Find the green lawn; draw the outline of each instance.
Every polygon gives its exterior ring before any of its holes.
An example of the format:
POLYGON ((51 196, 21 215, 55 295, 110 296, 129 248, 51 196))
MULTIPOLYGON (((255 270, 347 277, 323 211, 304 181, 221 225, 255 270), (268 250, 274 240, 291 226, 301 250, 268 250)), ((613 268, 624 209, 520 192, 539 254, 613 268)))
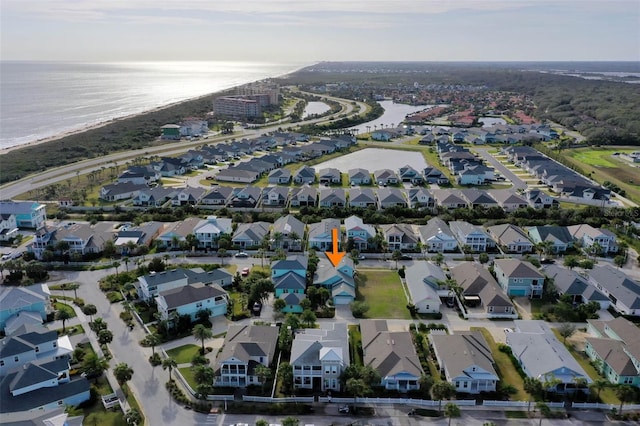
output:
POLYGON ((470 329, 480 331, 489 345, 496 365, 496 369, 503 385, 510 385, 515 387, 518 392, 512 396, 511 400, 518 400, 525 401, 529 399, 529 394, 524 389, 523 380, 517 371, 511 360, 507 354, 500 351, 490 332, 484 328, 477 327, 473 327, 470 329))
POLYGON ((120 410, 112 411, 105 410, 100 398, 100 396, 111 394, 113 392, 104 375, 103 377, 98 378, 95 384, 93 379, 90 381, 91 385, 95 387, 99 396, 93 405, 86 407, 83 411, 85 418, 83 424, 90 425, 123 426, 127 425, 123 414, 120 410))
POLYGON ((600 148, 590 147, 586 149, 581 148, 564 151, 572 158, 583 163, 591 166, 612 168, 619 167, 619 163, 610 156, 615 152, 633 152, 633 149, 600 148))
POLYGON ((200 346, 193 344, 189 344, 171 349, 167 351, 168 356, 176 360, 178 364, 190 363, 195 355, 198 355, 199 353, 200 346))
POLYGON ((357 279, 356 299, 360 301, 364 301, 368 303, 370 308, 365 317, 374 318, 411 319, 409 310, 406 308, 407 302, 404 291, 402 289, 400 278, 397 271, 381 270, 360 270, 357 279))
POLYGON ((196 382, 192 367, 184 367, 178 369, 180 373, 187 382, 191 387, 191 388, 195 390, 197 386, 197 382, 196 382))
POLYGON ((350 351, 351 361, 354 365, 363 365, 362 354, 360 349, 362 344, 361 337, 361 333, 358 325, 348 325, 349 335, 349 347, 350 351))
POLYGON ((76 315, 75 311, 72 306, 69 305, 64 303, 59 302, 55 302, 53 305, 55 310, 57 311, 64 310, 68 312, 71 318, 76 317, 76 315))

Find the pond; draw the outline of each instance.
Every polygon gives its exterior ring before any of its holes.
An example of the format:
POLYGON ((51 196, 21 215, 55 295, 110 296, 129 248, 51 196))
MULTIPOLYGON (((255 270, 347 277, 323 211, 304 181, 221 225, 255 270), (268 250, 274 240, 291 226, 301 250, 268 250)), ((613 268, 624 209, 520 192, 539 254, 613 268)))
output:
POLYGON ((323 102, 315 101, 311 101, 313 102, 308 102, 303 112, 302 117, 305 118, 311 115, 319 115, 324 113, 330 110, 330 106, 323 102))
POLYGON ((382 125, 389 127, 393 124, 394 127, 400 125, 408 113, 409 114, 431 108, 435 105, 421 105, 417 106, 402 104, 397 104, 390 100, 386 101, 380 101, 379 104, 383 107, 385 111, 383 115, 377 119, 354 127, 351 129, 358 129, 358 133, 366 133, 368 125, 370 131, 374 131, 374 126, 380 127, 382 125))
POLYGON ((408 165, 421 172, 428 165, 421 152, 375 148, 367 148, 362 150, 339 157, 330 160, 313 166, 317 170, 325 168, 336 168, 345 174, 349 169, 358 168, 364 168, 371 172, 382 169, 388 169, 397 170, 401 167, 408 165))

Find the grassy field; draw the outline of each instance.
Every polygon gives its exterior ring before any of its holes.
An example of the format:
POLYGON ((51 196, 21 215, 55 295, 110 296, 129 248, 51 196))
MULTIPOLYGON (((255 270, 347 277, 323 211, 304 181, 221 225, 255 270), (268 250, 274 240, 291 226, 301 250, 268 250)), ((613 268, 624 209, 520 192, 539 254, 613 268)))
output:
POLYGON ((196 389, 197 387, 197 383, 195 379, 192 367, 184 367, 178 369, 180 373, 187 382, 191 387, 192 389, 196 389))
POLYGON ((511 397, 512 400, 516 400, 525 401, 529 399, 529 394, 525 391, 522 377, 520 376, 508 355, 500 351, 490 332, 484 328, 471 327, 472 330, 478 330, 482 333, 490 348, 496 365, 496 369, 503 385, 509 385, 514 386, 518 392, 511 397))
POLYGON ((349 335, 349 345, 351 356, 351 362, 355 365, 363 365, 362 354, 359 348, 361 347, 361 333, 358 325, 348 325, 349 335))
POLYGON ((68 312, 71 318, 76 317, 76 315, 75 311, 72 306, 69 305, 64 303, 59 302, 55 302, 53 305, 55 310, 57 311, 64 310, 68 312))
POLYGON ((406 307, 407 301, 397 271, 381 270, 360 270, 357 279, 357 292, 356 299, 360 301, 366 301, 369 305, 370 309, 365 316, 367 318, 382 318, 405 319, 411 319, 410 313, 406 307))
POLYGON ((616 156, 611 156, 615 152, 632 152, 637 150, 637 148, 601 148, 589 147, 564 150, 560 155, 568 161, 576 166, 581 168, 585 173, 591 173, 591 178, 601 184, 606 181, 610 181, 626 191, 626 197, 640 204, 640 169, 632 166, 630 162, 616 156))
POLYGON ((200 346, 193 344, 189 344, 171 349, 167 351, 168 356, 176 360, 177 364, 190 363, 195 355, 198 355, 199 353, 200 346))

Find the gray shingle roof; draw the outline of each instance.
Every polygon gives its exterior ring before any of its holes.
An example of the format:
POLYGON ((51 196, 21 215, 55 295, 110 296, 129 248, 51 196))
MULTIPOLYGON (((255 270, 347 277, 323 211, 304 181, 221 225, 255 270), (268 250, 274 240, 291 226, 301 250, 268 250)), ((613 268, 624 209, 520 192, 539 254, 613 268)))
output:
POLYGON ((372 367, 378 371, 382 377, 392 376, 404 372, 412 375, 418 378, 424 373, 417 355, 409 331, 393 332, 388 330, 387 322, 384 320, 361 320, 360 325, 362 336, 362 343, 364 364, 372 367))
POLYGON ((206 285, 202 283, 194 283, 181 287, 159 292, 159 296, 165 299, 168 309, 171 309, 207 299, 213 299, 227 294, 219 285, 215 284, 206 285))

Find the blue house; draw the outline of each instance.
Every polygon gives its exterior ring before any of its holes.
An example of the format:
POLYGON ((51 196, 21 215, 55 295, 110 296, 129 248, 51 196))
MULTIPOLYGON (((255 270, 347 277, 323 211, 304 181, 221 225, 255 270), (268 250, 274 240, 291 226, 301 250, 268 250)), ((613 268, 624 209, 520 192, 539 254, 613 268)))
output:
POLYGON ((325 287, 330 290, 333 299, 334 305, 345 304, 349 304, 355 300, 356 290, 354 275, 355 273, 353 261, 348 256, 344 256, 341 262, 335 268, 326 258, 320 258, 316 272, 313 281, 313 285, 325 287))
POLYGON ((159 313, 163 319, 167 320, 173 315, 189 315, 193 322, 197 319, 198 312, 208 310, 210 318, 225 315, 227 311, 227 307, 229 299, 227 293, 219 285, 215 284, 194 283, 184 286, 159 292, 156 298, 159 313))
POLYGON ((531 298, 542 297, 544 281, 544 276, 536 270, 531 263, 516 259, 496 259, 494 262, 494 270, 498 282, 508 296, 526 296, 531 298))
POLYGON ((17 316, 21 312, 29 312, 36 313, 44 322, 48 313, 50 293, 47 284, 39 284, 26 287, 0 287, 0 330, 4 330, 6 324, 9 319, 17 316))
POLYGON ((304 310, 300 304, 306 297, 305 291, 306 289, 306 275, 308 262, 308 258, 302 255, 288 256, 287 259, 277 261, 272 264, 272 280, 274 284, 275 297, 285 300, 286 305, 282 312, 289 312, 300 313, 304 310))

